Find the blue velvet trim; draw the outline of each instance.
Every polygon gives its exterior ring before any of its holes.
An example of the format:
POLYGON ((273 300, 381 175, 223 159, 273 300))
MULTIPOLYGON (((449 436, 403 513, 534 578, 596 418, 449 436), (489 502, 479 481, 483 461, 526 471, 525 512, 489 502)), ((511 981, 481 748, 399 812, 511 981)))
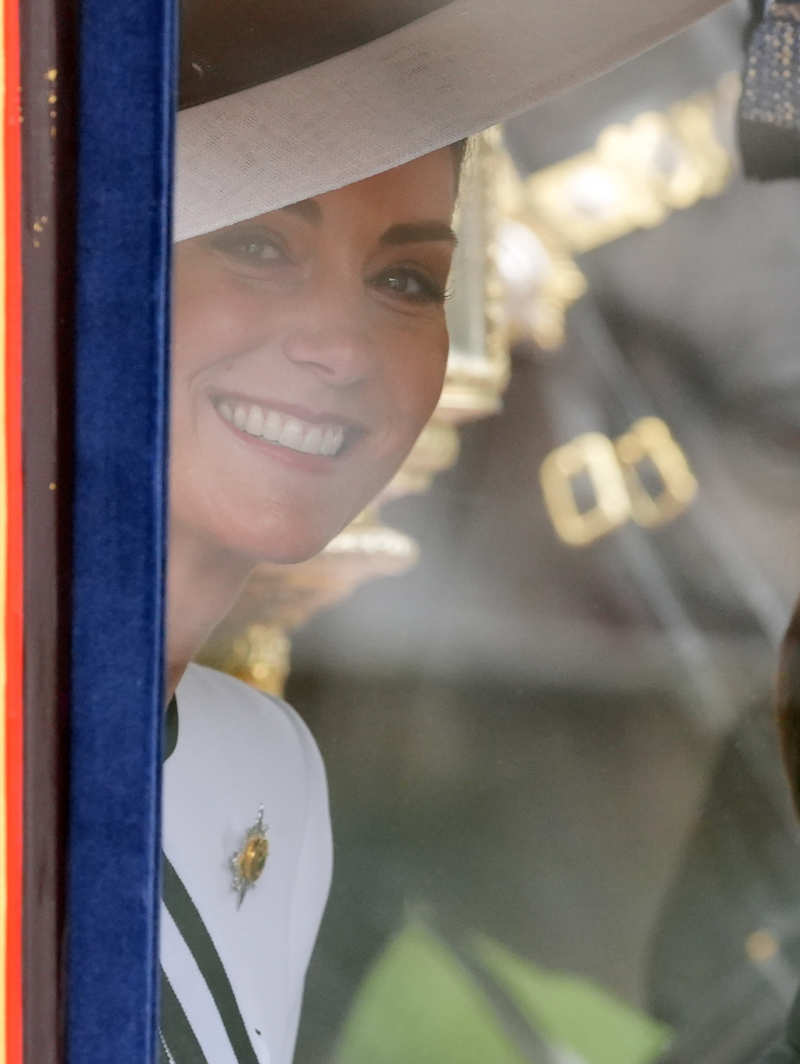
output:
POLYGON ((168 395, 167 346, 176 23, 175 0, 84 0, 79 4, 78 229, 76 316, 70 762, 66 965, 66 1035, 68 1064, 151 1064, 155 1059, 158 995, 158 941, 164 585, 168 395))

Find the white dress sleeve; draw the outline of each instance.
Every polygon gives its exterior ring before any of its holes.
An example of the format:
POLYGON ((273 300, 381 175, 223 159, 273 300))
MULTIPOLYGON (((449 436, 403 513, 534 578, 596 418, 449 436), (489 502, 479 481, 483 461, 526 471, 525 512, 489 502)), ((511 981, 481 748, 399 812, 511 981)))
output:
POLYGON ((290 1064, 293 1055, 305 975, 329 889, 332 865, 332 847, 325 773, 320 754, 307 727, 286 703, 265 696, 226 675, 192 665, 177 688, 178 732, 176 748, 164 765, 163 849, 176 889, 168 897, 166 877, 161 938, 162 967, 209 1064, 242 1064, 235 1051, 235 1029, 246 1030, 257 1064, 290 1064), (241 848, 248 828, 256 822, 262 808, 270 852, 262 874, 247 892, 240 907, 233 885, 231 858, 241 848), (206 932, 214 948, 197 948, 197 940, 206 932), (221 964, 209 964, 207 955, 215 950, 221 964))

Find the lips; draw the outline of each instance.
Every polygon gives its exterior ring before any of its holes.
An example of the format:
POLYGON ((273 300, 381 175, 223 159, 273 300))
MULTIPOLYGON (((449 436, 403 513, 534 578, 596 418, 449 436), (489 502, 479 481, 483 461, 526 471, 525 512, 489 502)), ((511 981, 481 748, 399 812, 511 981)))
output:
POLYGON ((222 419, 243 433, 299 453, 332 458, 340 453, 351 427, 343 422, 308 420, 264 404, 228 396, 219 396, 212 401, 222 419))

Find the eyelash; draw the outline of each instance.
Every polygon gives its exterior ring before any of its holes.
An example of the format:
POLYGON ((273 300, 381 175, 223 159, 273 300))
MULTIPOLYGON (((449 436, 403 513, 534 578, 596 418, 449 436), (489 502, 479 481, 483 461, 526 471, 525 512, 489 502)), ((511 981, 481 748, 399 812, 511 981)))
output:
MULTIPOLYGON (((223 253, 256 268, 261 268, 292 261, 282 240, 271 233, 258 230, 221 234, 212 239, 212 246, 223 253), (249 249, 268 248, 276 252, 275 257, 263 258, 258 254, 251 254, 249 249)), ((443 305, 450 293, 423 269, 400 263, 381 270, 369 283, 378 288, 395 276, 416 282, 421 291, 414 293, 400 292, 390 284, 386 285, 391 294, 412 303, 443 305)))
POLYGON ((264 265, 289 258, 282 240, 275 235, 261 230, 250 231, 246 230, 242 232, 231 232, 218 235, 212 241, 212 245, 215 249, 249 264, 264 265), (264 248, 269 247, 278 253, 274 258, 264 259, 257 255, 250 255, 247 249, 257 247, 264 248))
MULTIPOLYGON (((419 285, 420 289, 418 293, 405 293, 394 291, 400 298, 416 303, 422 303, 443 304, 448 296, 447 290, 426 272, 412 266, 400 264, 387 268, 379 273, 371 283, 377 286, 393 277, 401 276, 414 281, 419 285)), ((391 292, 393 286, 387 285, 391 292)))

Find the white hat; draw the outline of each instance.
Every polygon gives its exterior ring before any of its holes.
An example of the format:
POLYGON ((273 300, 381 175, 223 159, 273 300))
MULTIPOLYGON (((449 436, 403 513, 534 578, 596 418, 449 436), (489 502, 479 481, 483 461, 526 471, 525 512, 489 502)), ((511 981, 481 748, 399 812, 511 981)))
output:
POLYGON ((544 98, 600 74, 666 38, 722 4, 722 0, 449 0, 315 0, 286 0, 291 12, 265 0, 187 0, 184 9, 181 91, 183 107, 177 118, 175 240, 185 239, 362 179, 454 142, 526 110, 544 98))

